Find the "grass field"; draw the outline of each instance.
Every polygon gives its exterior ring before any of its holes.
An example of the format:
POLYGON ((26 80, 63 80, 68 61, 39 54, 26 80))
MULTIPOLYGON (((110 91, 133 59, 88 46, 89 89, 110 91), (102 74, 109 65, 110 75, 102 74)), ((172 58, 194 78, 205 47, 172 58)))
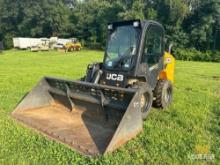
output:
POLYGON ((85 72, 87 64, 94 61, 101 61, 103 56, 103 52, 95 51, 84 51, 64 54, 56 52, 45 52, 33 53, 26 51, 5 51, 0 57, 0 164, 93 164, 166 164, 220 164, 220 64, 214 63, 185 62, 177 61, 176 67, 174 97, 174 103, 168 110, 164 111, 152 110, 148 118, 144 123, 144 132, 114 153, 110 154, 105 157, 91 158, 85 157, 80 155, 61 144, 48 140, 43 136, 16 123, 10 116, 10 114, 17 103, 27 91, 31 90, 34 85, 45 75, 61 77, 72 79, 80 78, 85 72), (209 161, 192 159, 195 155, 197 150, 210 156, 215 156, 214 160, 209 161))

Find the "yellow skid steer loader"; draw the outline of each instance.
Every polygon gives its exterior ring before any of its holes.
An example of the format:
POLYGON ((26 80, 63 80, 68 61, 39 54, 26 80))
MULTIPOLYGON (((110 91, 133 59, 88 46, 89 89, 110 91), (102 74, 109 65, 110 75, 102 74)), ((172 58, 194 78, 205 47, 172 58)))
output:
POLYGON ((152 21, 142 20, 134 20, 130 21, 116 22, 108 25, 108 29, 109 35, 104 58, 102 63, 95 63, 88 65, 86 75, 79 81, 66 80, 48 77, 44 77, 29 94, 24 97, 13 112, 12 115, 15 119, 49 137, 67 145, 77 151, 83 154, 93 156, 106 154, 115 150, 129 140, 133 138, 143 130, 143 121, 147 116, 152 106, 162 109, 166 108, 171 104, 172 100, 174 69, 175 58, 169 53, 165 52, 164 29, 159 23, 152 21))

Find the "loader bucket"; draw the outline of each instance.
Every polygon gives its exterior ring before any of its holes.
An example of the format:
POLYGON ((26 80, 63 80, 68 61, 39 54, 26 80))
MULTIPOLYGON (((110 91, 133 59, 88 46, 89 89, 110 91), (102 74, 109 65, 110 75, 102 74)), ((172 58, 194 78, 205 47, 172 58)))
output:
POLYGON ((139 100, 140 100, 139 91, 140 90, 119 88, 93 84, 85 82, 64 80, 60 79, 45 77, 38 84, 30 93, 26 95, 22 101, 17 106, 12 115, 15 119, 26 125, 51 138, 67 145, 80 153, 91 156, 102 155, 113 151, 126 142, 137 135, 142 129, 142 119, 139 100))

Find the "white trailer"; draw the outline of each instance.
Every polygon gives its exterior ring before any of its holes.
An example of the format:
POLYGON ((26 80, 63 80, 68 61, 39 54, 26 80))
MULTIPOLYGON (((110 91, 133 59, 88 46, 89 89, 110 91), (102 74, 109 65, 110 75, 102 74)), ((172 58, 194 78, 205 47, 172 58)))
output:
POLYGON ((42 40, 49 40, 49 45, 51 48, 52 49, 56 48, 56 46, 60 45, 64 45, 69 42, 72 42, 72 39, 67 39, 55 37, 51 37, 50 39, 46 38, 32 38, 16 37, 18 38, 13 38, 13 40, 14 48, 23 49, 27 49, 31 48, 36 47, 42 43, 42 40))
POLYGON ((41 43, 41 39, 39 38, 29 38, 30 45, 30 49, 32 47, 36 47, 37 46, 41 43))
POLYGON ((27 38, 19 37, 17 38, 13 38, 13 42, 14 48, 22 49, 26 49, 37 46, 38 45, 41 43, 41 38, 27 38))
POLYGON ((13 38, 13 42, 14 48, 19 48, 19 38, 13 38))
POLYGON ((30 48, 30 38, 19 38, 19 48, 22 49, 26 49, 30 48))
POLYGON ((70 39, 65 39, 59 38, 57 42, 58 44, 62 44, 65 45, 67 43, 73 41, 70 39))

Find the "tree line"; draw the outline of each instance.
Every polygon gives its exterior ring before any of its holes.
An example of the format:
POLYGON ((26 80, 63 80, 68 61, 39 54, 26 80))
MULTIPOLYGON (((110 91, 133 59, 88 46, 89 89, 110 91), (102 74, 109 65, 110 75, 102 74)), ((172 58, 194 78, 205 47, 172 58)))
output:
POLYGON ((166 32, 166 36, 169 41, 173 43, 175 48, 182 49, 195 49, 199 51, 211 51, 220 50, 220 0, 134 0, 51 0, 0 0, 0 40, 3 40, 5 47, 9 48, 12 47, 12 37, 49 37, 53 36, 64 37, 76 37, 84 44, 89 47, 96 48, 104 48, 106 40, 107 28, 107 23, 117 21, 135 19, 145 19, 157 21, 164 25, 166 32))

